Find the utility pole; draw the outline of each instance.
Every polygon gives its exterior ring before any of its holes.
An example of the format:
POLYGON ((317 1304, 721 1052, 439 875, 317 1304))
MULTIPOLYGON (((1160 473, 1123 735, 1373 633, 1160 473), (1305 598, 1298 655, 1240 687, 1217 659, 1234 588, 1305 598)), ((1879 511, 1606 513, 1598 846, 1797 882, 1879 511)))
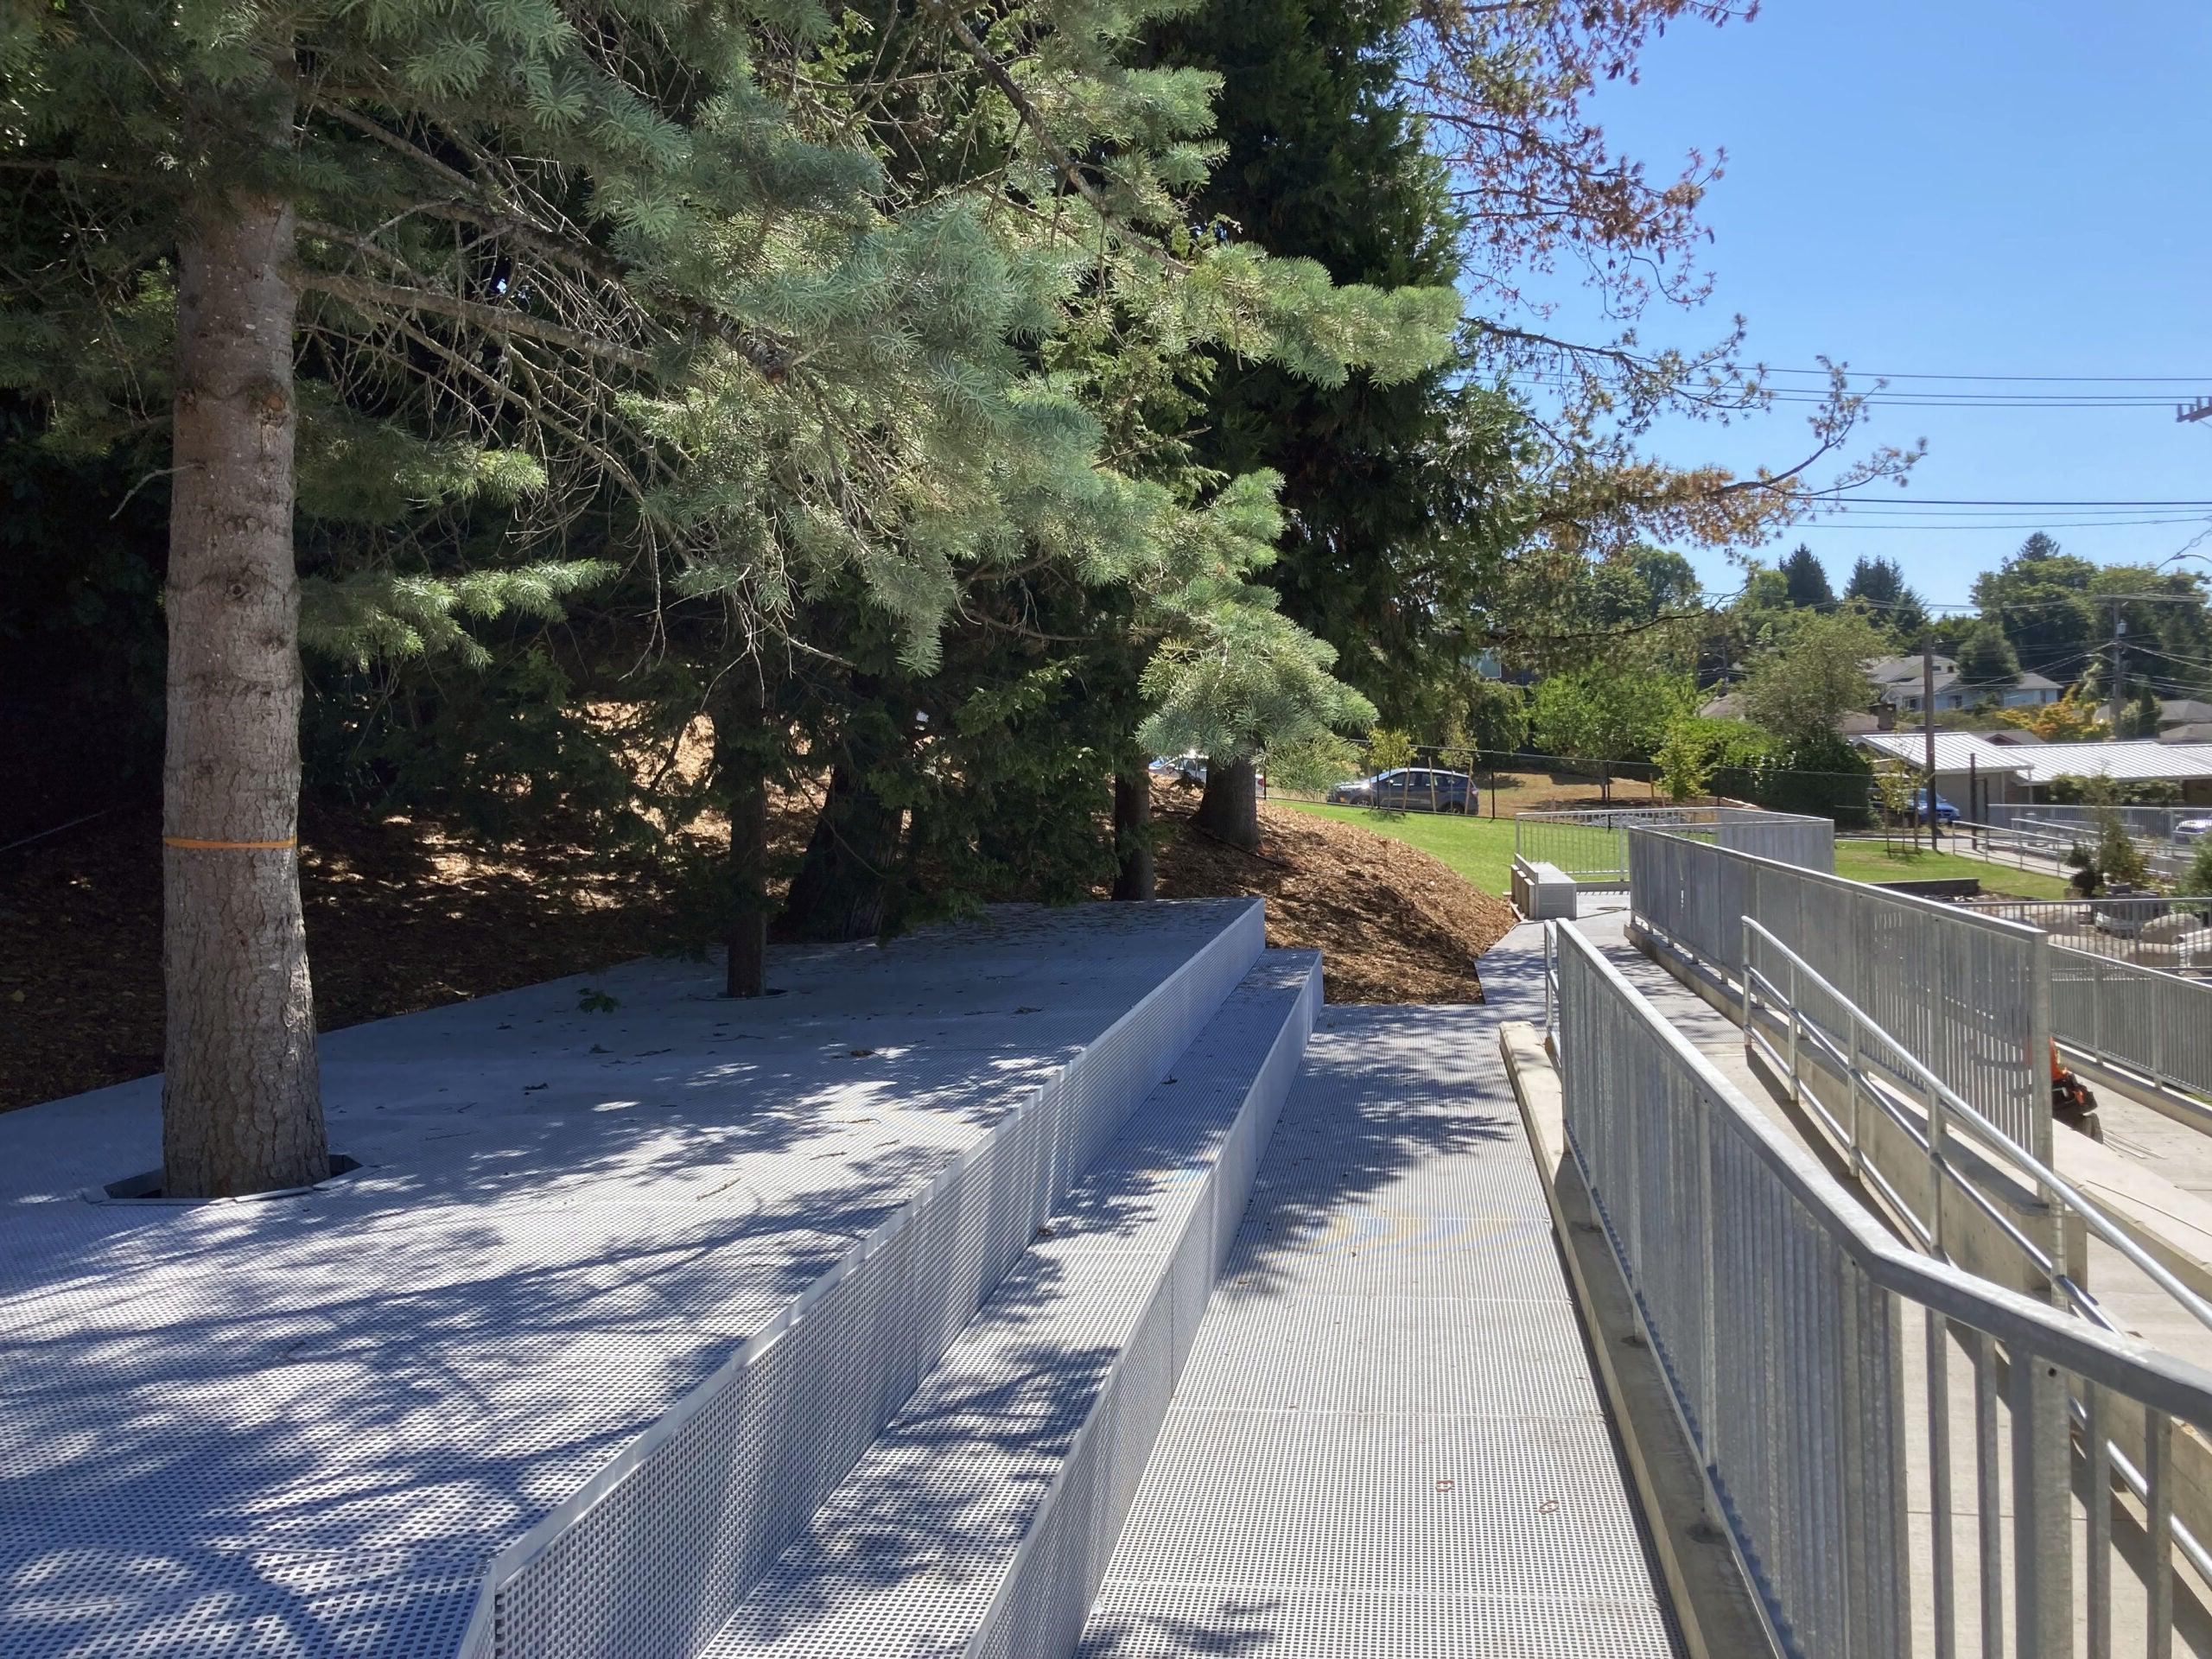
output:
POLYGON ((2212 397, 2198 397, 2188 404, 2177 406, 2177 422, 2183 423, 2202 421, 2212 417, 2212 397))
POLYGON ((2109 668, 2108 730, 2117 739, 2125 696, 2124 644, 2126 624, 2120 612, 2120 601, 2116 599, 2112 601, 2112 636, 2109 668))
POLYGON ((1940 822, 1936 810, 1936 750, 1934 699, 1933 647, 1923 643, 1923 701, 1924 766, 1926 785, 1924 804, 1928 821, 1931 851, 1940 851, 1940 822))

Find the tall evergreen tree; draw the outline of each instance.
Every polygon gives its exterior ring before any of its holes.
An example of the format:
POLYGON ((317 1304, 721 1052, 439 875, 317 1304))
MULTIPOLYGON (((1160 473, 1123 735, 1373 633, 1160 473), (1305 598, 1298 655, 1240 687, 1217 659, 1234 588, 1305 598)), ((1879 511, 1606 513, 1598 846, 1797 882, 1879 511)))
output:
POLYGON ((518 605, 546 614, 613 565, 549 556, 580 522, 650 577, 657 604, 712 607, 742 650, 786 631, 809 588, 849 578, 895 626, 902 663, 927 668, 963 571, 1045 544, 1098 581, 1135 578, 1166 525, 1160 503, 1099 467, 1096 418, 1036 371, 1033 345, 1064 324, 1103 245, 1141 283, 1156 328, 1330 378, 1352 360, 1403 375, 1437 359, 1452 296, 1342 292, 1319 269, 1179 240, 1177 200, 1202 175, 1210 82, 1126 69, 1116 55, 1142 11, 1046 2, 978 34, 950 11, 926 14, 989 145, 976 188, 901 190, 885 167, 880 96, 784 100, 766 66, 812 65, 830 85, 871 60, 812 0, 708 10, 618 0, 578 9, 534 0, 295 10, 224 0, 168 11, 100 0, 80 9, 7 14, 5 190, 22 245, 4 281, 0 378, 41 398, 50 431, 90 446, 164 430, 170 483, 165 965, 168 993, 164 1179, 175 1195, 232 1192, 321 1178, 326 1168, 295 856, 301 638, 372 656, 468 647, 468 621, 518 605))
POLYGON ((1821 611, 1832 610, 1836 601, 1823 565, 1807 545, 1802 543, 1781 562, 1779 569, 1786 585, 1788 602, 1796 607, 1821 611))
POLYGON ((1971 593, 1981 618, 1995 624, 2012 645, 2022 667, 2064 683, 2078 677, 2096 639, 2095 617, 2085 599, 2097 569, 2090 561, 2063 553, 2054 538, 2037 531, 1995 571, 1986 571, 1977 577, 1971 593))
POLYGON ((1845 601, 1861 600, 1873 613, 1877 620, 1900 641, 1911 644, 1929 627, 1929 619, 1921 596, 1905 582, 1901 567, 1892 559, 1878 556, 1872 557, 1861 556, 1856 560, 1842 594, 1845 601))
MULTIPOLYGON (((1440 370, 1389 385, 1359 375, 1342 388, 1317 389, 1269 365, 1223 362, 1206 387, 1194 450, 1198 464, 1231 474, 1263 467, 1282 474, 1286 534, 1267 578, 1287 616, 1333 647, 1336 672, 1396 724, 1433 724, 1478 646, 1471 614, 1486 572, 1517 531, 1514 488, 1521 439, 1517 411, 1502 397, 1440 370)), ((1209 0, 1155 32, 1162 63, 1211 66, 1222 76, 1221 158, 1194 205, 1222 240, 1321 263, 1338 282, 1448 286, 1457 275, 1462 222, 1450 205, 1444 174, 1396 92, 1408 8, 1364 0, 1209 0)), ((1246 846, 1255 842, 1250 734, 1229 747, 1213 747, 1201 820, 1217 835, 1246 846)))

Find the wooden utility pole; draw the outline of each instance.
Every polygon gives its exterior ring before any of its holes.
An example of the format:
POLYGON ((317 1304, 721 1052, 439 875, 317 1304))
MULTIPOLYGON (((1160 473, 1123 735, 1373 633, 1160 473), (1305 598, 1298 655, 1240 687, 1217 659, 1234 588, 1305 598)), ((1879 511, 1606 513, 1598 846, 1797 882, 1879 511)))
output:
POLYGON ((2117 738, 2125 698, 2124 652, 2125 621, 2120 613, 2120 601, 2114 599, 2112 602, 2112 638, 2109 669, 2108 728, 2113 737, 2117 738))
POLYGON ((1940 823, 1936 811, 1936 749, 1934 700, 1934 677, 1932 648, 1923 645, 1923 713, 1925 785, 1924 806, 1929 825, 1930 850, 1940 850, 1940 823))
POLYGON ((2197 397, 2190 404, 2177 406, 2177 422, 2184 423, 2201 421, 2212 417, 2212 397, 2197 397))

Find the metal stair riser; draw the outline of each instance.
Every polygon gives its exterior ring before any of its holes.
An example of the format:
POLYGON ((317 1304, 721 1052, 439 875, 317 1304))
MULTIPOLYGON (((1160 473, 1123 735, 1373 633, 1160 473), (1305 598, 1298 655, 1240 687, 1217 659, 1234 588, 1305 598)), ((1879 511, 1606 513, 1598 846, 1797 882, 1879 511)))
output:
POLYGON ((1226 1134, 1206 1182, 1207 1190, 1171 1253, 1160 1284, 1112 1370, 1096 1408, 1040 1508, 994 1607, 965 1651, 970 1659, 1065 1659, 1074 1653, 1197 1334, 1218 1273, 1237 1235, 1256 1171, 1297 1071, 1321 998, 1318 964, 1226 1134))
POLYGON ((745 1591, 866 1451, 1034 1237, 1035 1232, 1257 961, 1265 942, 1262 912, 1255 904, 919 1194, 861 1241, 779 1328, 763 1334, 492 1567, 465 1650, 471 1659, 682 1659, 728 1617, 745 1591))

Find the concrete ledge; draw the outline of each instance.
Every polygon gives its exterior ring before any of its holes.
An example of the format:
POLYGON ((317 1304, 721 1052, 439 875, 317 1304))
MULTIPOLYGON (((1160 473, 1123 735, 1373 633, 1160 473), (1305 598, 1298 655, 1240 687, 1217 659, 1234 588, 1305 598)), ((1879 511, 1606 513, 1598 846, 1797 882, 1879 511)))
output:
POLYGON ((1135 1117, 880 1438, 702 1651, 704 1659, 842 1659, 880 1650, 1007 1659, 1058 1659, 1073 1652, 1248 1197, 1321 1001, 1320 960, 1314 953, 1269 952, 1135 1117))
POLYGON ((1499 1040, 1597 1369, 1688 1653, 1695 1659, 1739 1659, 1775 1652, 1751 1588, 1724 1533, 1707 1522, 1707 1484, 1638 1316, 1630 1287, 1604 1236, 1580 1169, 1566 1146, 1561 1087, 1554 1064, 1536 1029, 1523 1021, 1503 1024, 1499 1040))

